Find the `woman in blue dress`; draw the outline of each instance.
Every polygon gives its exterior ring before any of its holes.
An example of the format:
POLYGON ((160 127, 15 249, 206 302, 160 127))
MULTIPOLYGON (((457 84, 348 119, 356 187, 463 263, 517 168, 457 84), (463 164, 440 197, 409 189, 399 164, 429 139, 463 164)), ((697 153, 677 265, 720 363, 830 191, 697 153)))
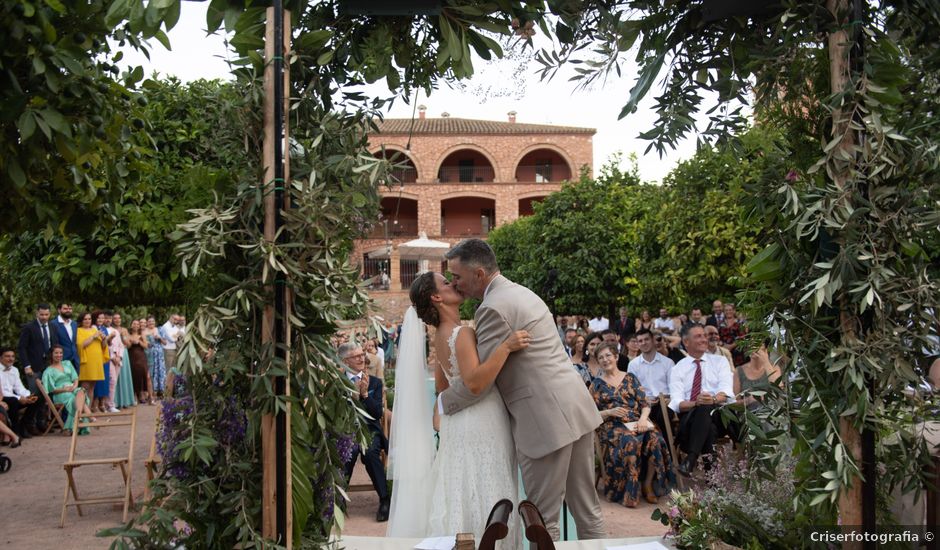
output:
POLYGON ((156 326, 156 322, 154 317, 149 317, 147 320, 146 330, 142 333, 146 338, 149 345, 147 349, 147 353, 150 381, 153 390, 149 393, 152 399, 155 394, 162 398, 165 384, 166 375, 166 371, 163 345, 166 343, 166 336, 162 334, 156 326))
POLYGON ((617 367, 617 348, 615 344, 606 343, 596 346, 595 356, 602 369, 599 376, 592 380, 590 390, 604 422, 596 429, 600 442, 602 463, 606 476, 603 492, 608 500, 629 507, 635 507, 639 500, 641 486, 646 500, 651 503, 656 503, 658 497, 665 495, 676 482, 664 438, 649 418, 650 408, 644 390, 634 375, 622 372, 617 367))

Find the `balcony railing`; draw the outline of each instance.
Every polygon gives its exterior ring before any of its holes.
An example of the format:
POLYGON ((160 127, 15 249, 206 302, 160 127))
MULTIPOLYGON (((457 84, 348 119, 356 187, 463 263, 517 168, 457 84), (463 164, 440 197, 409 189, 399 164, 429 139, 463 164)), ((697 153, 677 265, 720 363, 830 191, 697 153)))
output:
POLYGON ((418 237, 418 224, 417 220, 407 219, 399 219, 396 224, 394 220, 384 220, 378 223, 372 230, 367 238, 376 239, 380 239, 402 237, 418 237), (387 224, 387 236, 386 233, 386 222, 387 224))
POLYGON ((415 183, 417 180, 417 172, 415 168, 401 168, 399 169, 394 169, 389 172, 391 178, 389 182, 391 184, 402 184, 415 183))
POLYGON ((439 183, 473 183, 492 182, 495 178, 495 173, 492 167, 488 166, 458 167, 444 167, 439 169, 438 176, 439 183))
POLYGON ((562 165, 560 166, 546 165, 522 165, 518 166, 516 172, 518 182, 535 182, 537 183, 560 182, 566 179, 570 179, 570 173, 566 166, 562 165))

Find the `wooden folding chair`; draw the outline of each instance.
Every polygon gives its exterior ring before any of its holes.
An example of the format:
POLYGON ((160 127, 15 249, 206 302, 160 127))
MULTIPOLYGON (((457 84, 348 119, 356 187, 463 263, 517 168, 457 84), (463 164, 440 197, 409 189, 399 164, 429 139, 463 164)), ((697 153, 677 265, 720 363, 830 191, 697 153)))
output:
MULTIPOLYGON (((61 431, 65 431, 65 424, 62 418, 61 414, 64 409, 64 404, 58 404, 54 403, 44 386, 41 380, 37 378, 35 381, 37 386, 45 401, 52 418, 59 427, 61 431)), ((53 428, 54 424, 51 420, 47 419, 46 428, 43 434, 44 435, 48 434, 53 428)))
MULTIPOLYGON (((361 484, 352 484, 348 487, 347 492, 360 492, 373 490, 371 483, 363 483, 361 484)), ((383 417, 380 421, 380 426, 385 437, 388 438, 390 430, 390 424, 387 419, 387 415, 383 413, 383 417)), ((387 469, 388 463, 388 453, 382 450, 381 455, 382 455, 383 467, 387 469)), ((387 401, 385 388, 383 386, 383 398, 382 396, 383 411, 387 413, 387 401)))
POLYGON ((67 480, 60 521, 60 528, 64 527, 65 518, 68 506, 76 506, 79 516, 83 516, 81 505, 116 503, 123 504, 122 522, 127 522, 129 510, 133 504, 133 497, 131 492, 133 455, 136 430, 136 407, 131 409, 115 413, 94 413, 93 417, 86 413, 76 416, 74 423, 69 450, 68 459, 63 465, 67 475, 67 480), (112 428, 130 426, 129 450, 127 456, 85 459, 81 460, 76 458, 77 443, 79 439, 78 434, 82 428, 112 428), (124 483, 123 495, 83 499, 79 497, 73 474, 75 469, 84 466, 99 466, 97 465, 120 466, 124 483), (90 421, 86 423, 80 422, 87 417, 90 421))
POLYGON ((478 550, 494 550, 496 541, 503 539, 508 535, 509 529, 508 525, 513 506, 512 502, 507 499, 502 499, 495 504, 489 515, 486 526, 481 538, 478 550))
POLYGON ((554 543, 551 536, 547 530, 543 517, 537 507, 531 502, 527 500, 523 500, 519 505, 519 513, 523 521, 525 537, 530 543, 530 550, 554 550, 554 543))
POLYGON ((679 483, 680 489, 684 489, 684 483, 683 476, 679 475, 677 469, 681 459, 676 448, 674 440, 671 418, 669 414, 670 410, 668 406, 670 398, 660 392, 658 400, 666 433, 664 434, 672 457, 671 461, 673 472, 679 483))
POLYGON ((162 414, 158 413, 156 418, 154 434, 151 440, 148 457, 144 463, 147 474, 147 482, 144 487, 143 500, 149 500, 150 496, 150 483, 155 477, 155 471, 157 467, 161 462, 163 458, 156 452, 157 435, 162 419, 162 414))

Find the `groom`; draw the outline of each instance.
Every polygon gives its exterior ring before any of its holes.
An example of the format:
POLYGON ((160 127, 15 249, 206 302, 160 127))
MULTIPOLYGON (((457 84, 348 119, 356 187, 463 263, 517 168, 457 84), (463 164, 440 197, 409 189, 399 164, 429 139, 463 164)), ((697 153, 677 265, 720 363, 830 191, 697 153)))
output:
MULTIPOLYGON (((593 400, 564 350, 552 316, 546 304, 530 290, 500 275, 494 252, 484 240, 469 239, 461 242, 445 254, 455 289, 464 296, 483 299, 475 315, 479 357, 482 362, 515 330, 527 330, 532 337, 528 349, 510 355, 496 381, 511 418, 511 425, 527 498, 533 502, 546 518, 546 525, 554 540, 559 538, 558 519, 563 499, 567 501, 576 522, 579 539, 601 539, 606 535, 595 485, 593 433, 602 421, 593 400)), ((453 414, 480 399, 457 381, 440 395, 444 414, 453 414)))

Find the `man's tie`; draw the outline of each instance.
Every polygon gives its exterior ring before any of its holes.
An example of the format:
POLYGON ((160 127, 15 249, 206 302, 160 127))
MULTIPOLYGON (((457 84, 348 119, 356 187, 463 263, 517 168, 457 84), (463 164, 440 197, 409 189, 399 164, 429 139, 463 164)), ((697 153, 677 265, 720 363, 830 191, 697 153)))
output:
POLYGON ((48 352, 50 348, 50 341, 48 332, 48 328, 47 324, 41 324, 44 347, 44 353, 48 352))
POLYGON ((690 401, 695 401, 700 393, 701 391, 702 380, 701 361, 700 359, 695 359, 694 362, 696 365, 696 370, 694 375, 690 397, 690 401))

